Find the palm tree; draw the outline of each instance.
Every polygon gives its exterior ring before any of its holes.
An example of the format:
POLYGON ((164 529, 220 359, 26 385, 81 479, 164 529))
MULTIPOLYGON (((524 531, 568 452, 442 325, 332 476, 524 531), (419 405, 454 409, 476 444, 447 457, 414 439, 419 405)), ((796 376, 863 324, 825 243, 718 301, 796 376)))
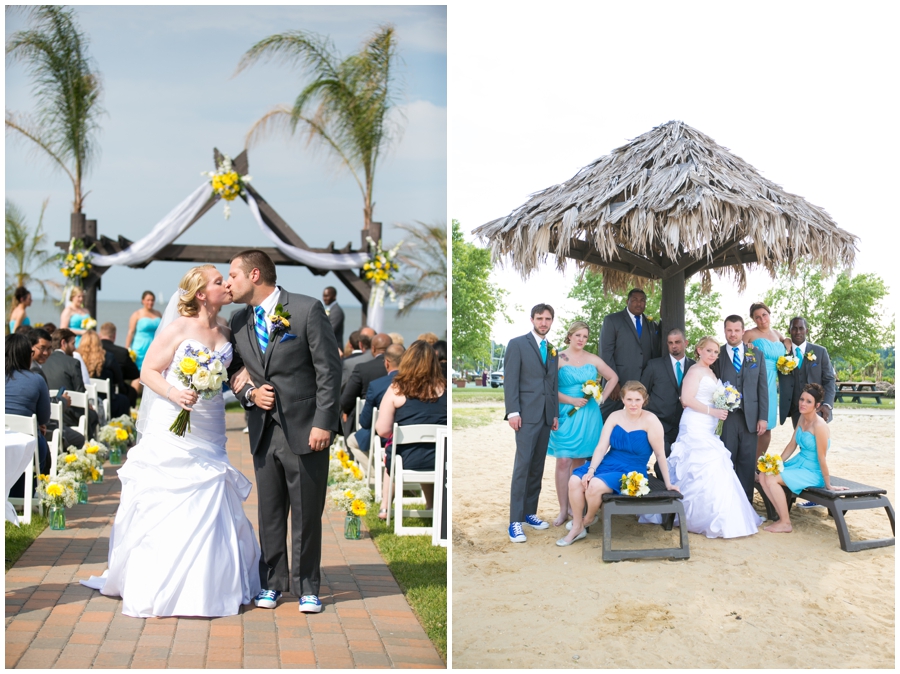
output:
POLYGON ((250 48, 240 59, 235 75, 261 59, 275 59, 292 65, 297 64, 312 78, 301 91, 290 108, 285 105, 276 106, 254 124, 247 136, 246 143, 247 148, 273 128, 296 133, 299 126, 308 132, 308 142, 315 141, 334 153, 354 177, 363 195, 365 229, 372 223, 374 177, 379 158, 399 132, 387 119, 394 106, 394 71, 397 59, 395 31, 391 25, 381 27, 364 43, 360 52, 341 60, 330 40, 311 32, 296 30, 267 37, 250 48))
POLYGON ((41 288, 44 296, 48 296, 48 287, 56 291, 62 287, 58 282, 36 277, 37 272, 52 264, 59 257, 43 248, 47 243, 47 236, 43 229, 43 218, 49 200, 43 201, 40 217, 36 228, 33 233, 26 224, 24 213, 12 202, 7 199, 5 206, 6 284, 5 289, 6 297, 7 317, 12 308, 12 298, 16 288, 21 286, 36 285, 41 288))
POLYGON ((446 304, 447 297, 447 240, 445 223, 428 224, 417 221, 416 225, 396 224, 395 226, 409 235, 398 257, 402 272, 394 283, 395 293, 401 297, 401 307, 398 311, 398 317, 407 314, 415 307, 425 302, 443 299, 446 304))
POLYGON ((74 191, 73 212, 80 213, 86 195, 83 191, 83 179, 97 154, 96 135, 99 129, 98 118, 103 112, 99 105, 101 90, 100 79, 87 52, 87 39, 75 23, 73 10, 58 6, 39 6, 30 9, 31 29, 15 32, 7 41, 6 52, 11 61, 22 61, 33 79, 37 109, 31 117, 6 110, 6 128, 35 143, 72 181, 74 191))

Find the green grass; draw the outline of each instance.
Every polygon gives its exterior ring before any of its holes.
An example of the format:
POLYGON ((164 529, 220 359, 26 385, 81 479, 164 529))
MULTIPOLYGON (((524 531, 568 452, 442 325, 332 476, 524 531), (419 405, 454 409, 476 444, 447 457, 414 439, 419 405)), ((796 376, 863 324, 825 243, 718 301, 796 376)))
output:
POLYGON ((454 408, 452 414, 452 430, 457 430, 470 428, 474 428, 487 425, 494 421, 502 420, 504 413, 502 409, 481 407, 473 408, 454 408))
POLYGON ((864 398, 861 403, 857 403, 845 402, 841 403, 835 402, 834 408, 854 410, 855 409, 880 409, 891 410, 895 409, 895 399, 882 397, 882 404, 878 404, 873 400, 864 398))
MULTIPOLYGON (((431 536, 397 536, 393 534, 393 524, 389 527, 377 517, 378 509, 373 507, 364 519, 377 548, 400 586, 406 598, 441 657, 446 661, 447 637, 447 548, 431 545, 431 536)), ((427 526, 431 521, 417 518, 404 518, 404 526, 427 526)))
POLYGON ((453 402, 495 402, 504 403, 503 387, 495 389, 489 387, 467 387, 463 389, 455 388, 451 389, 451 397, 453 402))
POLYGON ((8 571, 24 553, 27 549, 48 525, 47 518, 33 513, 31 523, 27 524, 20 523, 19 528, 7 521, 5 532, 5 570, 8 571))

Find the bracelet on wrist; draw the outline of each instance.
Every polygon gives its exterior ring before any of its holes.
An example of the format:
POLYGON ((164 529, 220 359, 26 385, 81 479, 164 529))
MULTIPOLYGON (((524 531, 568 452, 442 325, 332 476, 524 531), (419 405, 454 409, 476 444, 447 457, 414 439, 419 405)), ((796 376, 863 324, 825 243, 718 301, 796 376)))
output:
POLYGON ((167 390, 165 398, 166 397, 167 400, 171 400, 169 398, 169 395, 171 391, 174 386, 172 385, 171 384, 167 390))

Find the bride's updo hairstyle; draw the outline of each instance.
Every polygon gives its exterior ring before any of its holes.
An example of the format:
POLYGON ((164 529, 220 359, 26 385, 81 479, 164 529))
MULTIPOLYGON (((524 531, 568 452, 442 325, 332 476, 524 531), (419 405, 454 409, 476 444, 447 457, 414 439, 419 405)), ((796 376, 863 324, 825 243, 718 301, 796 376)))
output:
POLYGON ((822 402, 824 398, 824 388, 820 384, 814 383, 809 383, 804 386, 802 392, 807 393, 812 396, 817 408, 822 402))
POLYGON ((211 264, 205 264, 193 268, 188 271, 182 279, 179 285, 181 293, 178 303, 178 311, 180 315, 189 317, 196 316, 199 312, 200 304, 196 297, 196 293, 204 291, 208 283, 206 271, 216 267, 211 264))
POLYGON ((564 342, 566 345, 570 344, 571 336, 576 332, 582 329, 587 329, 590 335, 590 328, 585 322, 579 321, 574 321, 569 327, 564 342))
POLYGON ((699 352, 706 344, 710 342, 714 343, 717 347, 721 346, 715 338, 711 336, 703 336, 699 341, 695 347, 695 354, 699 359, 699 352))
POLYGON ((631 391, 634 391, 638 393, 643 397, 645 407, 649 399, 649 393, 644 385, 638 380, 627 381, 621 388, 620 391, 621 398, 624 399, 625 394, 631 391))

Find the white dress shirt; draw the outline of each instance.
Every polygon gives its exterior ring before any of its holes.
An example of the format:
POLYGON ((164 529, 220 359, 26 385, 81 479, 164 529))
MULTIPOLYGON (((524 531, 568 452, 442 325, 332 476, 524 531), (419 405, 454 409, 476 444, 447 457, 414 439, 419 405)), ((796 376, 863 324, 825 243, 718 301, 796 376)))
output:
MULTIPOLYGON (((743 368, 743 363, 745 346, 742 340, 738 345, 735 346, 738 348, 738 358, 743 368)), ((734 358, 734 348, 736 347, 726 342, 726 346, 728 358, 733 364, 734 358)))
POLYGON ((801 345, 797 345, 792 342, 792 355, 796 355, 796 349, 800 348, 801 360, 805 356, 807 349, 807 341, 804 341, 801 345))
POLYGON ((686 359, 684 355, 680 360, 669 354, 670 356, 671 366, 676 377, 676 382, 678 378, 678 374, 676 366, 677 363, 681 363, 682 375, 682 379, 685 373, 686 359))

